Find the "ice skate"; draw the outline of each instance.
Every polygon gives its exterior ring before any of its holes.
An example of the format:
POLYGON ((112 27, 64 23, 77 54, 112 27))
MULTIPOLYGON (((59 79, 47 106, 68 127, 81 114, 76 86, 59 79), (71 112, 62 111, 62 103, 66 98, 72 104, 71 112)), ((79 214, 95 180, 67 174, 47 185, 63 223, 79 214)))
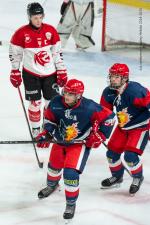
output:
POLYGON ((130 196, 134 196, 137 191, 139 190, 142 183, 144 179, 143 175, 141 178, 133 178, 133 180, 129 190, 130 196))
POLYGON ((40 199, 42 199, 47 197, 53 193, 57 188, 59 185, 58 184, 54 186, 48 186, 40 191, 39 190, 38 197, 40 199))
POLYGON ((120 185, 123 181, 123 177, 118 177, 120 178, 115 177, 112 177, 108 178, 102 181, 101 184, 101 189, 107 189, 115 187, 120 187, 120 185))
POLYGON ((74 216, 75 212, 76 204, 71 205, 67 204, 66 203, 66 208, 64 214, 63 213, 63 217, 65 220, 65 224, 66 224, 70 223, 74 216))

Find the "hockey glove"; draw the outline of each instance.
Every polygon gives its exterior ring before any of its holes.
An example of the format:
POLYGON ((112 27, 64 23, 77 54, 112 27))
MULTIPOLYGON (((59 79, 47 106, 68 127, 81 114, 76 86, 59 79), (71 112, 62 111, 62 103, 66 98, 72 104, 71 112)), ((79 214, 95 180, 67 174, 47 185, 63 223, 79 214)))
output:
POLYGON ((61 6, 60 13, 62 15, 63 15, 65 11, 68 4, 69 3, 63 2, 61 6))
POLYGON ((97 132, 91 131, 90 135, 87 137, 85 145, 89 148, 98 148, 102 142, 106 140, 106 139, 102 132, 98 131, 97 132))
POLYGON ((40 142, 38 143, 37 143, 37 147, 42 148, 48 148, 50 145, 50 141, 52 138, 52 137, 48 132, 47 130, 42 131, 44 132, 39 133, 37 137, 35 138, 37 142, 38 141, 40 142))
POLYGON ((61 87, 63 87, 67 82, 67 78, 68 80, 67 75, 67 71, 65 70, 57 70, 56 74, 57 72, 57 84, 61 87))
POLYGON ((21 74, 22 73, 18 70, 11 70, 10 76, 10 80, 13 86, 16 88, 20 86, 22 81, 21 74))

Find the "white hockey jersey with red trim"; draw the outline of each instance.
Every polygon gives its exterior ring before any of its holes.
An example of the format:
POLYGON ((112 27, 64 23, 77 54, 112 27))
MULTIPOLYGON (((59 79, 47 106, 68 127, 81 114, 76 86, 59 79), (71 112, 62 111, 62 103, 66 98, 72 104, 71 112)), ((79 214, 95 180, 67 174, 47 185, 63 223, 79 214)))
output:
POLYGON ((23 69, 36 76, 40 76, 41 77, 45 76, 49 76, 54 73, 55 73, 56 70, 64 70, 66 69, 63 62, 61 48, 61 44, 59 36, 56 30, 53 26, 43 23, 40 29, 35 29, 29 24, 22 27, 17 30, 12 37, 10 45, 9 52, 10 60, 12 64, 12 69, 19 69, 20 67, 20 63, 23 62, 23 69))

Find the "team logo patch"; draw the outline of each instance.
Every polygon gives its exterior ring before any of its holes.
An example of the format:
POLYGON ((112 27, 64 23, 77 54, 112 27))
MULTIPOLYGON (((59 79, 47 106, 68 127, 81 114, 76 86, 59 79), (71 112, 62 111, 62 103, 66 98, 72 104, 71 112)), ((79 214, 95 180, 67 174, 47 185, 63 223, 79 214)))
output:
POLYGON ((77 137, 80 132, 78 128, 78 123, 73 123, 69 125, 66 125, 62 119, 60 122, 59 130, 61 137, 62 135, 63 140, 68 141, 68 142, 71 141, 77 137))
POLYGON ((59 87, 57 83, 55 83, 52 85, 52 89, 56 90, 57 93, 60 94, 59 89, 59 87))
POLYGON ((77 123, 73 123, 72 125, 66 127, 65 141, 70 141, 77 137, 79 132, 78 128, 77 127, 77 123))
POLYGON ((65 109, 65 116, 67 119, 71 119, 72 120, 77 121, 77 116, 75 115, 71 115, 71 111, 73 111, 71 109, 67 109, 66 111, 65 109))
POLYGON ((118 121, 120 127, 124 127, 130 120, 131 116, 129 113, 128 115, 127 108, 123 109, 122 111, 120 111, 117 113, 118 121))
POLYGON ((25 34, 25 43, 30 43, 31 42, 31 38, 29 34, 25 34))
POLYGON ((52 35, 50 32, 46 32, 46 35, 45 33, 47 40, 50 40, 52 35))
POLYGON ((41 38, 37 38, 37 42, 39 46, 40 48, 42 44, 42 42, 41 38))
POLYGON ((41 51, 37 53, 34 55, 34 60, 37 65, 37 63, 40 64, 42 66, 46 66, 44 65, 50 62, 50 57, 46 51, 41 51))

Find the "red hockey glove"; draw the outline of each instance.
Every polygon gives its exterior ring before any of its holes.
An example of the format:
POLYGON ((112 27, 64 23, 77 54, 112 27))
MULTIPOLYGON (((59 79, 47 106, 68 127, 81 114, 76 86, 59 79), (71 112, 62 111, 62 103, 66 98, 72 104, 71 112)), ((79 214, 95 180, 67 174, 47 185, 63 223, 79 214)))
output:
POLYGON ((37 147, 42 148, 48 148, 50 145, 50 141, 52 138, 52 136, 47 132, 49 131, 44 130, 43 132, 39 133, 35 139, 37 139, 35 140, 40 142, 38 144, 37 142, 37 147))
POLYGON ((21 76, 21 72, 18 70, 11 70, 10 76, 10 80, 13 86, 17 88, 18 87, 21 85, 22 80, 21 76))
POLYGON ((65 70, 57 70, 56 74, 57 72, 57 84, 61 87, 63 87, 67 82, 67 78, 68 80, 67 75, 67 71, 65 70))
POLYGON ((102 142, 106 140, 106 139, 102 132, 99 131, 95 132, 91 131, 90 135, 87 137, 85 145, 90 148, 98 148, 102 142))

